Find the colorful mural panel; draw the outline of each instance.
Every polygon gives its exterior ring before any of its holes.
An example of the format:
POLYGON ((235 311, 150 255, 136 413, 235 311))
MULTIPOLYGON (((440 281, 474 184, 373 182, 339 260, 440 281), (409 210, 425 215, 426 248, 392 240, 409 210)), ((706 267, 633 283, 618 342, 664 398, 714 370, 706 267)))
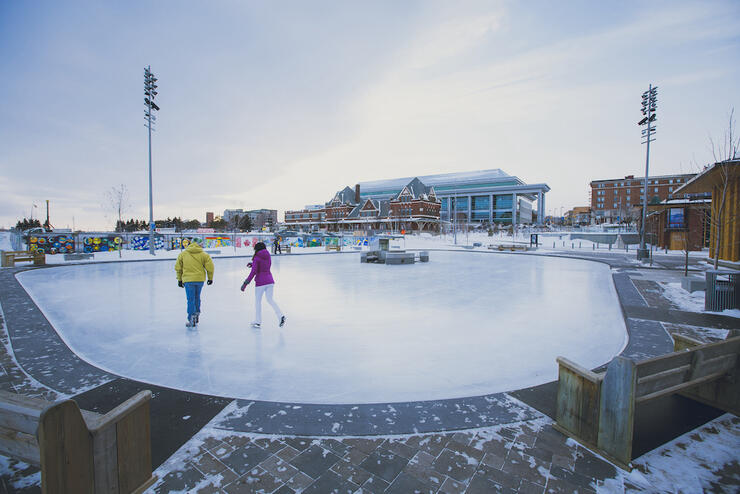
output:
POLYGON ((221 236, 209 236, 205 238, 203 247, 208 248, 229 247, 233 246, 233 240, 231 237, 221 236))
MULTIPOLYGON (((129 248, 133 250, 149 250, 149 236, 133 236, 130 240, 129 248)), ((164 249, 165 244, 164 237, 159 236, 155 236, 154 241, 154 248, 157 250, 164 249)))
POLYGON ((103 252, 119 250, 122 245, 122 238, 118 236, 89 236, 83 238, 82 242, 83 244, 83 251, 87 253, 98 252, 103 252))
POLYGON ((197 237, 174 237, 170 239, 170 249, 175 250, 184 249, 188 247, 192 242, 194 238, 199 238, 197 237))
POLYGON ((29 238, 29 250, 47 254, 55 254, 70 253, 75 251, 75 243, 74 238, 70 235, 52 235, 50 236, 33 236, 29 238))
POLYGON ((369 241, 368 237, 352 236, 351 237, 347 236, 348 237, 343 237, 343 246, 354 247, 361 247, 369 245, 369 241))

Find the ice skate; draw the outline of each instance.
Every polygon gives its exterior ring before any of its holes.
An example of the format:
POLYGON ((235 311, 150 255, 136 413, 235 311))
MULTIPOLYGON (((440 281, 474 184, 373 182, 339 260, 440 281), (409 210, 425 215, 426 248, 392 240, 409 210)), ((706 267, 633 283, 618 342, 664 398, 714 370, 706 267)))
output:
POLYGON ((188 317, 188 320, 185 325, 186 327, 191 328, 195 327, 197 323, 197 319, 195 315, 192 315, 188 317))
POLYGON ((259 329, 261 328, 261 324, 256 322, 252 322, 254 323, 251 323, 252 328, 259 329))
POLYGON ((196 312, 193 316, 193 321, 194 325, 197 325, 199 322, 199 318, 200 312, 196 312))
POLYGON ((280 327, 282 327, 284 326, 286 321, 286 317, 285 316, 281 316, 279 324, 280 327))

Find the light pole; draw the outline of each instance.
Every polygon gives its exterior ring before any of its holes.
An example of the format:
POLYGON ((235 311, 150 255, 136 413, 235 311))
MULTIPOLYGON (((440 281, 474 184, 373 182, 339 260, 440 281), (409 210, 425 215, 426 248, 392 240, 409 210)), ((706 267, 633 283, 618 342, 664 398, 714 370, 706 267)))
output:
POLYGON ((650 84, 649 89, 642 94, 642 113, 644 117, 638 123, 639 126, 647 125, 647 128, 643 129, 641 133, 643 141, 642 143, 647 145, 646 150, 646 168, 643 187, 643 204, 641 230, 640 247, 637 252, 637 259, 644 259, 649 257, 649 252, 646 246, 645 234, 646 226, 647 202, 650 142, 654 141, 653 134, 657 131, 653 124, 657 117, 656 113, 657 105, 657 92, 658 86, 654 87, 650 84))
POLYGON ((149 250, 151 255, 155 255, 154 248, 154 231, 153 208, 152 179, 151 135, 153 130, 153 126, 156 120, 153 111, 158 111, 160 108, 155 104, 154 100, 157 94, 156 88, 158 87, 156 84, 157 79, 150 70, 150 66, 145 67, 145 102, 146 108, 145 113, 146 123, 145 125, 148 129, 148 145, 149 167, 149 231, 149 250))

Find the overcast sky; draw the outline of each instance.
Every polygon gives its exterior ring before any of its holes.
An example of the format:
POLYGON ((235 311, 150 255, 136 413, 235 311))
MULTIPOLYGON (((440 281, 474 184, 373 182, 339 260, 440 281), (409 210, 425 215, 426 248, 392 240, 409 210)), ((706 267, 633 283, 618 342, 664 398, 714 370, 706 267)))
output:
POLYGON ((644 174, 645 149, 640 143, 640 96, 650 82, 659 86, 658 134, 651 151, 651 174, 689 173, 712 160, 708 137, 721 137, 733 106, 740 112, 740 1, 599 2, 587 1, 345 1, 319 2, 177 1, 75 2, 3 0, 0 11, 0 227, 11 227, 37 204, 34 216, 44 216, 44 200, 50 199, 52 225, 85 229, 113 227, 114 221, 104 206, 104 191, 123 183, 130 190, 130 216, 148 219, 148 159, 143 97, 143 68, 149 64, 159 80, 159 112, 153 146, 155 218, 174 216, 204 220, 206 211, 267 208, 283 211, 328 201, 337 190, 365 180, 498 168, 529 183, 548 183, 547 211, 587 205, 590 180, 644 174))

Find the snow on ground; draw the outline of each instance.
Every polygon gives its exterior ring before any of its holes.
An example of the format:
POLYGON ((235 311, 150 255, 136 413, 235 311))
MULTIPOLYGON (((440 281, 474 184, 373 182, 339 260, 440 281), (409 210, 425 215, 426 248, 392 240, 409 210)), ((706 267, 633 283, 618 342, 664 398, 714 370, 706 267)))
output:
MULTIPOLYGON (((682 288, 680 283, 660 283, 664 290, 663 295, 682 310, 692 312, 704 312, 710 314, 716 314, 716 312, 704 311, 705 301, 705 291, 697 291, 690 293, 682 288)), ((740 310, 736 309, 727 309, 718 314, 740 318, 740 310)))
POLYGON ((215 284, 204 287, 201 323, 196 332, 185 329, 185 292, 177 286, 173 262, 105 264, 26 271, 16 276, 66 342, 81 357, 116 374, 156 384, 210 394, 251 399, 321 403, 366 403, 437 399, 480 395, 541 384, 557 377, 556 357, 564 356, 592 369, 610 360, 626 343, 626 331, 608 266, 599 263, 561 258, 435 251, 430 256, 430 262, 396 266, 360 263, 359 255, 273 256, 273 272, 276 278, 275 299, 287 316, 287 326, 279 329, 272 308, 263 300, 263 325, 260 331, 248 327, 253 317, 254 292, 251 285, 244 294, 238 289, 247 273, 245 258, 216 259, 215 284))
POLYGON ((0 250, 7 251, 9 251, 14 250, 11 243, 10 238, 10 232, 6 231, 0 231, 0 250))

